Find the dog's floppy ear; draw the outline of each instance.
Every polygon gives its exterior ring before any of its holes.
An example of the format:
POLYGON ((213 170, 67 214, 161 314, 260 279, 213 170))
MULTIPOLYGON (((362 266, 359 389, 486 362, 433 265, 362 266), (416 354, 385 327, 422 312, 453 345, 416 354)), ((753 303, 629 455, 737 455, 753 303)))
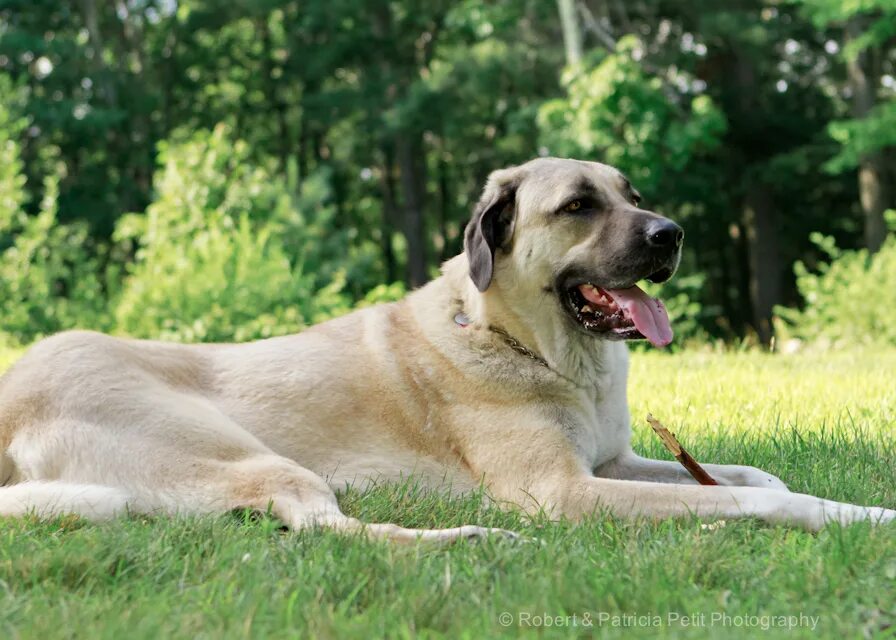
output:
POLYGON ((514 167, 493 172, 489 177, 481 198, 475 207, 473 215, 465 230, 464 247, 468 259, 470 276, 479 291, 485 291, 491 283, 494 267, 494 258, 496 250, 504 245, 510 237, 510 233, 515 212, 516 191, 520 180, 519 173, 514 167))

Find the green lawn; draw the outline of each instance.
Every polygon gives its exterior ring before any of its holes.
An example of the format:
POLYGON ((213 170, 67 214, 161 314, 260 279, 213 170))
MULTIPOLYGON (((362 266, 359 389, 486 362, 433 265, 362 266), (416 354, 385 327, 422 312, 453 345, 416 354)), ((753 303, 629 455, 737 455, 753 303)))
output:
MULTIPOLYGON (((819 534, 766 526, 754 521, 734 521, 709 529, 692 520, 657 523, 596 520, 578 525, 523 521, 519 516, 481 507, 479 499, 449 500, 405 486, 343 496, 342 504, 349 513, 370 521, 392 520, 408 526, 450 526, 473 522, 517 530, 540 541, 523 545, 491 540, 438 550, 391 546, 319 532, 283 533, 273 521, 232 517, 174 520, 135 519, 95 525, 68 519, 50 523, 0 521, 0 638, 319 637, 346 638, 437 636, 478 638, 532 631, 548 636, 753 637, 768 629, 772 637, 896 637, 896 526, 830 528, 819 534), (801 625, 787 631, 784 616, 801 625)), ((794 490, 850 501, 896 507, 896 351, 860 355, 774 356, 759 354, 636 354, 630 393, 640 452, 666 458, 642 417, 649 410, 668 425, 699 460, 759 465, 784 479, 794 490)))

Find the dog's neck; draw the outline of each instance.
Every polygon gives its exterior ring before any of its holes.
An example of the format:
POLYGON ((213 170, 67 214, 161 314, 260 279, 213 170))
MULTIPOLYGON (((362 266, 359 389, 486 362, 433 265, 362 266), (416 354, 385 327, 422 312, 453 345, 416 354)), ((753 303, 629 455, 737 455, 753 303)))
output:
POLYGON ((462 310, 474 328, 494 330, 512 348, 525 355, 525 351, 531 352, 562 378, 580 387, 592 387, 599 383, 607 357, 608 342, 570 330, 568 321, 561 313, 553 292, 542 291, 540 300, 526 300, 521 304, 514 304, 512 299, 495 279, 486 291, 480 292, 469 277, 466 256, 460 255, 443 264, 442 271, 462 305, 462 310))

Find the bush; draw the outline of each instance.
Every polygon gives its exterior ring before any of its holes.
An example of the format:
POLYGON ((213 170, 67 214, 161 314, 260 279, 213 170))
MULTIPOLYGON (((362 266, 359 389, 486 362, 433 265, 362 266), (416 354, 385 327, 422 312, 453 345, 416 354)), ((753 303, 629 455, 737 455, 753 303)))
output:
POLYGON ((144 213, 124 215, 116 225, 113 247, 91 245, 85 224, 60 224, 57 219, 58 176, 64 176, 63 165, 44 183, 44 196, 34 215, 28 215, 25 184, 18 139, 27 121, 15 115, 16 91, 0 77, 0 183, 0 337, 25 344, 43 335, 77 327, 124 333, 138 337, 193 341, 241 341, 289 333, 349 310, 355 299, 345 290, 348 277, 361 304, 392 300, 404 294, 402 285, 373 286, 381 277, 371 265, 369 247, 350 243, 349 231, 336 225, 332 208, 324 204, 330 197, 328 177, 322 174, 306 178, 300 186, 275 177, 273 171, 252 161, 246 143, 232 140, 224 125, 160 147, 161 168, 155 176, 156 199, 144 213))
POLYGON ((246 143, 230 140, 229 130, 221 124, 213 132, 198 132, 183 143, 161 145, 160 158, 163 168, 156 176, 157 199, 148 208, 145 215, 130 215, 120 219, 115 236, 117 242, 137 245, 135 261, 130 268, 116 314, 118 328, 129 335, 192 341, 241 341, 295 332, 304 326, 349 310, 352 301, 344 291, 347 248, 339 232, 332 232, 332 211, 321 203, 328 195, 322 178, 307 180, 298 194, 264 167, 252 162, 246 143), (304 216, 313 211, 314 220, 304 216))
MULTIPOLYGON (((871 256, 867 250, 842 251, 835 246, 833 239, 814 233, 811 240, 829 256, 830 261, 821 265, 817 273, 811 273, 802 261, 795 264, 797 287, 805 302, 805 307, 801 310, 777 307, 777 332, 781 338, 795 337, 820 347, 834 347, 889 344, 896 345, 896 325, 891 316, 896 307, 896 235, 891 233, 880 250, 871 256)), ((896 212, 891 212, 890 221, 894 222, 896 212)))
MULTIPOLYGON (((97 252, 90 250, 86 226, 82 224, 60 224, 57 220, 58 177, 47 178, 44 183, 44 196, 36 215, 27 215, 25 182, 18 139, 25 122, 14 113, 18 95, 6 78, 0 77, 0 331, 18 342, 29 342, 37 337, 72 327, 110 328, 111 318, 106 312, 107 284, 101 280, 97 252)), ((63 167, 58 167, 58 175, 64 175, 63 167)))

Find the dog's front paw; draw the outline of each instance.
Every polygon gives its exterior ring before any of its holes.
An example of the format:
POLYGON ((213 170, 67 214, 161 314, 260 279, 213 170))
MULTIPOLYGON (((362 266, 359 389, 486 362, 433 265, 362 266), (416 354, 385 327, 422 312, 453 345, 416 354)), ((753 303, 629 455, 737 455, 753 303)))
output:
POLYGON ((880 507, 869 507, 824 501, 823 524, 838 523, 844 527, 859 522, 868 522, 877 525, 896 522, 896 511, 880 507))
POLYGON ((854 507, 855 513, 849 515, 846 524, 850 524, 859 521, 868 521, 874 524, 884 524, 896 521, 896 511, 880 507, 854 507))

